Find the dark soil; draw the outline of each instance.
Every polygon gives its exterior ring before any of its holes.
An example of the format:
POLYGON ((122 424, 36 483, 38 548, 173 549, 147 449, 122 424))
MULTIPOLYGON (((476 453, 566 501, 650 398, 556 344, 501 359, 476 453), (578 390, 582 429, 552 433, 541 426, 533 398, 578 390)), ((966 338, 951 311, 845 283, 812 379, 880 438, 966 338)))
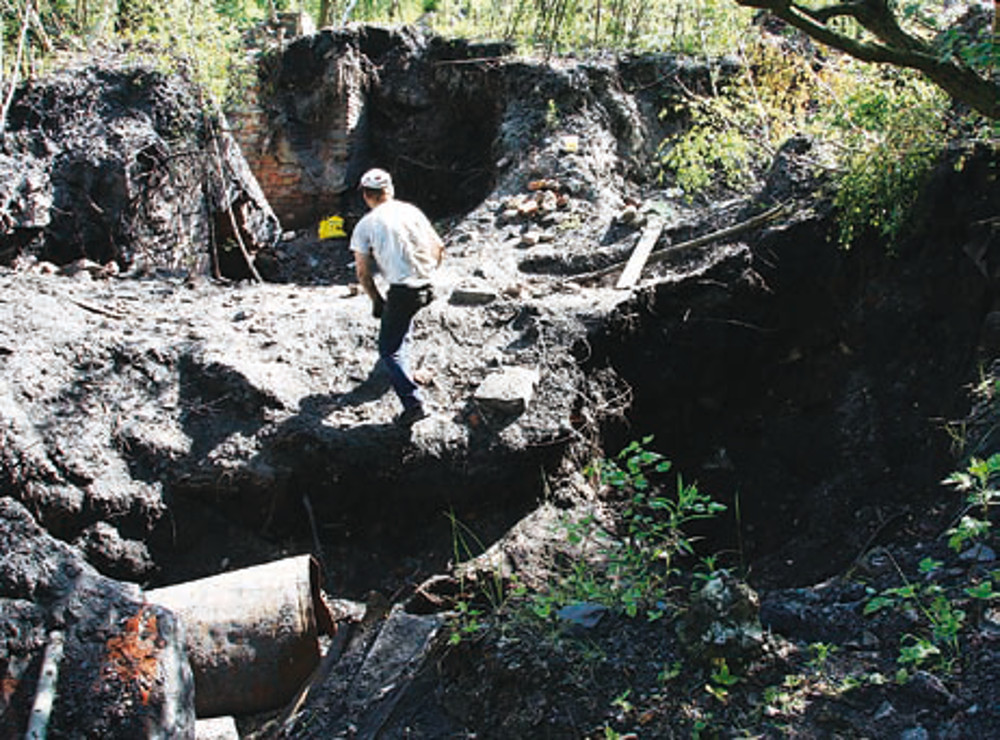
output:
MULTIPOLYGON (((434 211, 449 243, 434 302, 418 316, 413 336, 433 416, 407 432, 391 424, 399 408, 374 366, 374 323, 353 279, 345 241, 317 241, 310 230, 254 250, 270 283, 228 283, 185 271, 124 276, 46 266, 60 255, 43 218, 2 225, 13 268, 3 270, 0 330, 0 484, 20 530, 51 538, 110 582, 157 586, 308 551, 322 559, 328 596, 366 603, 366 620, 342 622, 326 669, 297 713, 239 718, 244 737, 987 737, 1000 734, 994 643, 1000 624, 991 602, 965 591, 995 582, 997 541, 949 549, 947 533, 966 511, 964 497, 939 482, 995 446, 996 263, 997 152, 985 145, 947 153, 925 192, 912 233, 892 255, 874 240, 844 252, 833 245, 828 185, 809 163, 814 140, 789 141, 752 194, 697 207, 652 182, 642 164, 660 138, 682 123, 654 115, 680 84, 695 90, 707 71, 689 60, 655 57, 600 64, 532 64, 492 53, 490 65, 443 64, 481 53, 410 34, 374 32, 356 44, 382 61, 372 124, 380 157, 425 150, 434 170, 466 173, 465 200, 445 197, 415 167, 399 172, 399 194, 434 211), (627 538, 630 496, 597 483, 589 465, 646 436, 674 466, 652 489, 673 496, 677 473, 728 509, 690 527, 695 552, 675 558, 676 570, 634 616, 600 596, 614 581, 591 525, 627 538), (638 288, 616 292, 599 270, 631 253, 642 227, 622 217, 629 203, 666 218, 661 248, 740 222, 782 201, 789 207, 769 224, 668 257, 648 267, 638 288), (477 395, 483 380, 507 368, 539 372, 527 409, 514 414, 477 395), (403 121, 401 101, 459 91, 477 124, 444 147, 465 108, 403 121), (541 177, 555 181, 564 202, 549 220, 512 215, 510 205, 541 177), (558 596, 573 572, 588 575, 592 595, 558 596), (547 128, 544 112, 551 98, 562 113, 557 129, 547 128), (562 136, 580 136, 581 149, 567 153, 562 136), (921 644, 939 650, 907 662, 921 644)), ((77 618, 26 588, 38 567, 5 556, 0 604, 24 637, 3 642, 4 727, 20 728, 35 682, 7 681, 37 658, 49 630, 77 618)), ((332 42, 329 31, 296 42, 293 57, 312 70, 332 42)), ((102 717, 91 725, 107 737, 130 737, 133 718, 102 717)), ((127 245, 114 236, 115 253, 86 256, 128 263, 127 245)), ((294 101, 294 75, 281 94, 294 101)), ((58 723, 52 736, 75 736, 58 723)))

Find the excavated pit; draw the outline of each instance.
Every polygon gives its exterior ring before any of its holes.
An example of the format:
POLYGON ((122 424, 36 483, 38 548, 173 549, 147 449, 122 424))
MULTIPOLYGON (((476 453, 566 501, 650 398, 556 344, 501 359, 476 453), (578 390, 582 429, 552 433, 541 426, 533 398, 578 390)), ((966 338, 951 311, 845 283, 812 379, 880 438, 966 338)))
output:
POLYGON ((960 174, 949 172, 954 157, 945 157, 916 211, 924 214, 913 237, 894 254, 878 244, 860 245, 847 252, 834 245, 821 221, 813 220, 766 233, 748 245, 741 278, 707 276, 703 284, 657 285, 616 313, 590 349, 592 367, 609 365, 631 389, 634 404, 625 426, 610 430, 604 448, 617 449, 639 433, 652 435, 685 476, 728 504, 733 515, 706 532, 718 549, 727 549, 750 568, 750 581, 765 587, 807 586, 846 570, 860 554, 915 524, 942 497, 939 482, 956 467, 955 440, 946 425, 969 414, 969 388, 989 358, 993 344, 987 318, 995 298, 989 279, 991 243, 984 235, 997 187, 986 156, 960 174))
MULTIPOLYGON (((24 293, 45 298, 35 310, 15 298, 0 352, 9 380, 0 389, 6 423, 2 481, 51 534, 74 544, 103 575, 158 587, 311 551, 322 562, 328 594, 361 601, 374 590, 393 603, 405 601, 428 579, 485 550, 546 503, 568 511, 594 493, 577 484, 585 464, 648 435, 684 478, 729 506, 729 514, 701 528, 702 550, 747 566, 752 584, 766 588, 814 584, 851 564, 861 553, 912 524, 939 496, 938 482, 956 463, 944 424, 968 413, 967 386, 1000 347, 990 327, 995 291, 995 154, 985 150, 948 154, 917 210, 926 217, 893 254, 874 241, 845 252, 832 244, 828 201, 818 188, 789 194, 775 173, 762 173, 761 192, 732 206, 692 206, 644 183, 637 163, 673 124, 656 116, 678 75, 693 90, 706 71, 668 60, 557 70, 475 57, 471 50, 437 42, 412 50, 407 37, 374 31, 357 47, 380 65, 350 169, 368 161, 393 168, 400 196, 418 202, 449 227, 449 255, 438 301, 422 313, 414 334, 432 377, 426 389, 441 414, 414 436, 393 427, 394 399, 372 368, 374 327, 364 297, 351 290, 350 256, 345 240, 318 241, 309 228, 288 242, 270 243, 275 225, 266 207, 256 217, 271 286, 205 285, 198 281, 96 283, 32 275, 24 293), (776 223, 663 260, 631 292, 615 291, 588 273, 632 252, 642 228, 620 218, 627 197, 669 217, 663 246, 698 236, 788 199, 792 208, 776 223), (487 412, 474 400, 481 381, 506 366, 539 371, 533 400, 517 413, 487 412), (510 202, 540 179, 554 180, 567 202, 565 216, 549 222, 510 216, 510 202), (454 300, 470 276, 490 290, 486 304, 454 300), (544 119, 550 101, 557 101, 559 128, 544 119), (567 134, 583 142, 581 151, 566 151, 567 134), (34 350, 42 359, 36 367, 21 359, 34 350)), ((292 45, 309 63, 282 67, 311 86, 330 33, 292 45)), ((40 222, 13 231, 4 246, 17 252, 40 222)), ((125 232, 111 254, 85 252, 131 265, 125 232)), ((123 181, 149 180, 141 156, 123 181)), ((545 553, 527 548, 519 567, 531 569, 545 553)), ((196 207, 202 227, 226 209, 196 207)), ((226 205, 256 195, 252 188, 215 200, 226 205)), ((36 258, 63 253, 35 240, 36 258)))
MULTIPOLYGON (((849 566, 860 553, 907 526, 940 496, 937 484, 956 464, 944 423, 968 413, 967 387, 982 356, 981 326, 993 299, 982 272, 961 246, 975 241, 974 224, 991 186, 988 167, 980 161, 962 174, 987 194, 967 203, 948 196, 950 189, 963 190, 942 165, 937 185, 927 194, 928 229, 891 255, 874 243, 848 252, 830 243, 825 219, 808 219, 765 232, 750 242, 703 252, 709 270, 692 280, 654 282, 620 304, 576 349, 581 366, 608 398, 629 398, 620 415, 606 413, 597 447, 610 455, 636 438, 650 434, 678 472, 729 506, 730 514, 702 528, 706 551, 722 550, 749 567, 752 581, 766 587, 814 584, 849 566)), ((554 476, 563 453, 558 447, 548 459, 512 455, 501 478, 492 466, 485 481, 474 468, 460 472, 436 460, 388 477, 378 472, 377 444, 360 440, 358 429, 341 439, 352 464, 328 469, 324 460, 303 450, 292 455, 294 471, 282 497, 253 512, 242 503, 225 515, 230 522, 207 520, 196 505, 185 518, 185 495, 178 489, 173 512, 190 539, 172 551, 189 553, 193 562, 234 565, 242 548, 249 563, 261 552, 246 545, 246 531, 267 534, 260 546, 275 553, 275 541, 297 551, 320 549, 330 573, 329 587, 357 599, 373 587, 397 594, 455 561, 455 530, 449 516, 471 528, 485 550, 546 496, 544 476, 554 476), (248 527, 212 544, 219 557, 204 558, 197 542, 235 519, 248 527)), ((163 570, 176 579, 186 568, 177 559, 163 570)), ((661 270, 692 271, 692 264, 668 263, 661 270)))

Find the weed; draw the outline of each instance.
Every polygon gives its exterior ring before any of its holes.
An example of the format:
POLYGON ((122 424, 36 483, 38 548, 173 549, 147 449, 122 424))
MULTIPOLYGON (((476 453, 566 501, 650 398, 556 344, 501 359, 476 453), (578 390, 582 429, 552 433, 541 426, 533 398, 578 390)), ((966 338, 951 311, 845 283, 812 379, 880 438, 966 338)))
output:
POLYGON ((972 457, 965 470, 952 473, 943 482, 966 494, 965 506, 955 527, 949 530, 949 546, 957 552, 963 549, 968 543, 985 537, 991 531, 991 523, 989 519, 990 509, 1000 501, 1000 493, 994 485, 1000 473, 1000 453, 996 453, 985 459, 972 457), (971 516, 970 511, 976 511, 977 516, 971 516))
POLYGON ((965 588, 964 591, 969 597, 982 601, 991 601, 1000 598, 1000 593, 994 590, 993 580, 981 582, 965 588))
POLYGON ((628 699, 631 693, 631 688, 625 690, 612 701, 612 706, 618 709, 624 714, 627 714, 633 711, 635 707, 628 699))
POLYGON ((683 663, 680 661, 674 661, 669 665, 664 667, 657 675, 657 681, 661 684, 666 684, 680 676, 683 668, 683 663))
POLYGON ((546 131, 554 131, 558 128, 560 120, 560 115, 558 107, 554 100, 548 98, 544 119, 546 131))
POLYGON ((601 529, 592 514, 564 522, 567 540, 576 547, 587 545, 599 555, 599 563, 593 563, 585 557, 574 559, 566 569, 559 584, 541 595, 534 605, 535 613, 549 615, 558 602, 591 601, 619 609, 631 618, 643 612, 648 620, 655 621, 663 617, 667 599, 667 584, 674 572, 673 559, 679 554, 694 554, 693 544, 682 528, 689 522, 714 516, 725 508, 678 476, 675 497, 663 496, 658 486, 660 477, 670 469, 670 464, 662 455, 647 448, 652 436, 627 445, 614 459, 600 459, 587 468, 587 474, 625 498, 626 503, 617 537, 601 529))
MULTIPOLYGON (((453 619, 453 630, 449 638, 449 644, 457 645, 465 638, 474 636, 482 631, 485 627, 483 610, 474 605, 475 597, 479 597, 487 602, 494 612, 499 610, 509 596, 499 566, 490 569, 488 577, 482 581, 476 580, 474 593, 469 593, 469 583, 459 567, 459 597, 455 604, 455 613, 453 619)), ((453 562, 456 566, 486 552, 482 542, 471 529, 459 520, 453 511, 449 511, 446 515, 451 525, 453 562)), ((518 588, 514 578, 511 589, 518 588)))
POLYGON ((675 114, 686 112, 691 118, 691 126, 680 138, 664 141, 661 145, 661 167, 673 173, 677 184, 689 198, 722 185, 730 189, 740 191, 750 183, 749 173, 753 165, 758 164, 760 151, 745 134, 742 127, 733 123, 743 108, 725 97, 708 97, 690 101, 670 113, 675 114))
POLYGON ((714 667, 710 676, 710 682, 705 685, 705 690, 711 695, 720 701, 726 703, 729 697, 729 690, 743 679, 732 673, 725 658, 718 658, 713 661, 714 667))
POLYGON ((940 664, 942 656, 941 650, 928 639, 910 634, 905 634, 901 640, 900 654, 897 660, 901 665, 918 668, 928 663, 940 664))
MULTIPOLYGON (((925 580, 944 566, 943 561, 925 556, 918 565, 919 574, 925 578, 924 582, 911 582, 896 565, 902 584, 871 595, 864 608, 864 614, 870 615, 886 609, 898 609, 922 620, 925 632, 906 634, 901 640, 898 661, 902 667, 900 675, 905 677, 910 669, 926 667, 950 672, 961 655, 960 636, 968 620, 966 599, 973 599, 977 616, 981 615, 983 605, 1000 597, 994 586, 1000 578, 1000 572, 990 573, 989 578, 976 580, 952 593, 947 592, 941 585, 925 580)), ((964 470, 952 473, 943 482, 966 494, 965 504, 956 524, 947 530, 949 548, 959 553, 973 542, 981 540, 991 532, 990 510, 997 504, 999 494, 994 485, 1000 473, 1000 453, 985 459, 972 458, 964 470)))
POLYGON ((454 619, 456 627, 449 637, 448 644, 457 646, 464 638, 476 636, 485 626, 479 619, 482 614, 481 610, 474 608, 468 601, 460 600, 455 605, 456 615, 454 619))
POLYGON ((695 717, 692 723, 692 740, 701 740, 702 737, 715 735, 712 724, 714 717, 711 712, 702 712, 695 717))
POLYGON ((784 678, 780 686, 766 686, 763 693, 764 706, 763 711, 766 716, 772 716, 795 714, 802 712, 807 707, 806 692, 806 680, 804 676, 797 674, 788 674, 784 678))
POLYGON ((808 662, 809 666, 819 671, 824 669, 831 655, 839 649, 836 645, 820 642, 809 644, 809 649, 812 656, 808 662))
POLYGON ((907 73, 894 70, 884 72, 888 79, 853 86, 827 123, 842 134, 845 154, 837 180, 835 203, 838 208, 839 244, 846 248, 865 232, 873 231, 880 236, 891 250, 917 223, 914 208, 919 192, 946 140, 945 111, 949 101, 939 90, 907 73))
MULTIPOLYGON (((923 618, 930 635, 906 634, 901 640, 898 662, 904 666, 930 667, 949 672, 960 655, 959 635, 966 620, 966 612, 951 599, 941 586, 934 583, 911 583, 896 566, 904 585, 886 589, 869 599, 864 608, 864 614, 869 615, 888 608, 899 609, 923 618)), ((941 562, 926 557, 919 565, 922 574, 929 574, 941 566, 941 562)))

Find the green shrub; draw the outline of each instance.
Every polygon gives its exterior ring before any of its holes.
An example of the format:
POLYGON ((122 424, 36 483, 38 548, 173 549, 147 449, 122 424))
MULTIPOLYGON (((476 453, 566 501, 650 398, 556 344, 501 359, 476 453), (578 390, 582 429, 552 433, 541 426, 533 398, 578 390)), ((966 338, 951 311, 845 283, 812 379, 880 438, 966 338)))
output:
POLYGON ((669 580, 676 574, 675 557, 694 553, 693 541, 683 528, 690 522, 714 517, 726 508, 677 476, 673 496, 665 490, 663 476, 670 470, 670 463, 661 454, 646 448, 652 438, 647 436, 640 442, 634 441, 613 458, 599 459, 586 470, 601 485, 608 486, 624 499, 620 522, 614 533, 601 528, 593 516, 564 520, 567 542, 581 550, 583 556, 573 558, 549 584, 531 597, 531 609, 535 616, 547 618, 564 605, 580 602, 599 603, 633 618, 641 614, 651 621, 661 618, 665 612, 669 580))
POLYGON ((858 85, 829 113, 828 122, 839 136, 843 152, 841 169, 837 176, 835 203, 838 213, 838 243, 847 248, 865 233, 872 232, 882 239, 891 251, 919 222, 913 208, 947 138, 947 99, 938 89, 911 74, 889 70, 879 79, 859 78, 858 85))

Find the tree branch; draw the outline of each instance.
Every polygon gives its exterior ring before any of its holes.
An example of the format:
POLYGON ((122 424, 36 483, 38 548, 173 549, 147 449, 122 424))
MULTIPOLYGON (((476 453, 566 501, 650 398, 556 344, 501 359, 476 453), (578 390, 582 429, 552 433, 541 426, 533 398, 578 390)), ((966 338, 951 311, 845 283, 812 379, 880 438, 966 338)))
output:
POLYGON ((1000 85, 978 74, 969 67, 941 59, 929 44, 903 30, 885 0, 859 0, 836 4, 813 10, 800 6, 790 0, 735 0, 739 5, 766 10, 820 42, 865 62, 890 64, 919 71, 954 98, 964 102, 981 114, 992 119, 1000 119, 1000 85), (851 16, 879 42, 862 42, 831 29, 826 23, 833 18, 851 16))

